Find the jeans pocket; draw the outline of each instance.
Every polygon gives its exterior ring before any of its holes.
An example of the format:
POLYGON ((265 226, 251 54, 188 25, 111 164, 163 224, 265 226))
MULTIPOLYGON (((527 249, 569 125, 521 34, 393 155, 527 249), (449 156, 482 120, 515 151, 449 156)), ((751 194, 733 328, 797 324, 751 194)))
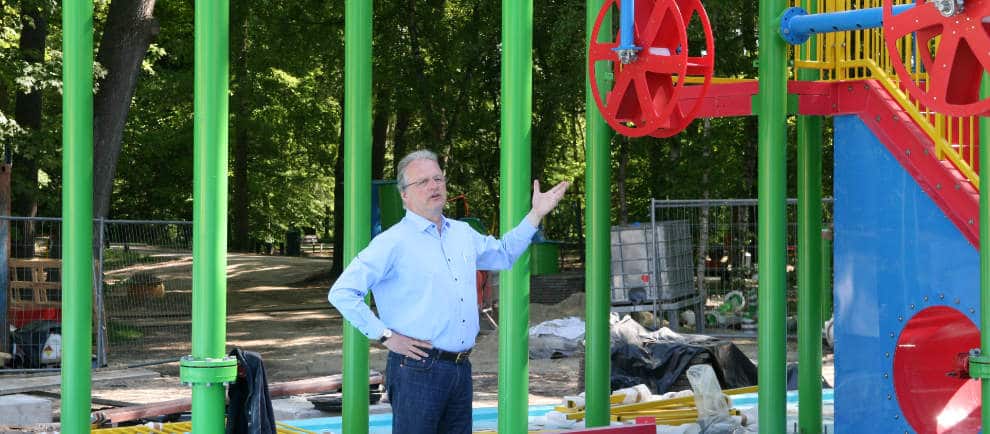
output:
POLYGON ((417 371, 425 372, 431 370, 435 362, 435 358, 430 357, 426 357, 419 360, 415 360, 407 356, 402 359, 401 365, 403 369, 409 369, 417 371))

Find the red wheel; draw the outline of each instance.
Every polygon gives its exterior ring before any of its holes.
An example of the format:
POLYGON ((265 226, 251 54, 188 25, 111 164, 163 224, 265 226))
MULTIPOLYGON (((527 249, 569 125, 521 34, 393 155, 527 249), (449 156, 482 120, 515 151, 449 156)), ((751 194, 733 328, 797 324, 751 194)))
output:
POLYGON ((672 77, 684 77, 688 68, 687 37, 682 14, 675 0, 637 0, 634 33, 634 43, 642 48, 636 60, 628 64, 621 64, 614 49, 619 44, 615 42, 599 42, 599 34, 603 32, 618 41, 618 29, 613 27, 612 22, 604 23, 605 16, 619 16, 620 0, 608 0, 600 11, 592 32, 588 58, 589 82, 597 105, 607 123, 619 133, 631 137, 638 137, 650 134, 661 128, 669 128, 669 116, 676 106, 678 94, 683 87, 683 80, 677 83, 672 77), (600 74, 606 74, 610 70, 614 75, 614 84, 603 100, 597 82, 600 74))
POLYGON ((688 36, 704 37, 704 50, 697 50, 697 44, 688 44, 687 69, 684 82, 684 86, 702 86, 693 105, 685 111, 680 104, 675 104, 675 109, 670 113, 669 127, 662 127, 650 134, 655 137, 670 137, 684 130, 696 117, 704 100, 703 97, 709 88, 714 69, 714 39, 709 18, 700 0, 676 0, 682 15, 682 21, 686 26, 688 36))
POLYGON ((902 87, 913 97, 934 111, 945 114, 963 116, 982 114, 990 111, 990 99, 979 99, 979 89, 984 71, 990 70, 990 25, 984 22, 990 14, 990 0, 971 0, 966 2, 964 10, 957 15, 945 17, 936 8, 935 3, 918 0, 915 6, 894 16, 893 11, 893 0, 884 0, 883 11, 884 39, 894 67, 900 79, 902 87))
POLYGON ((980 331, 971 320, 958 310, 945 306, 933 306, 921 310, 908 321, 899 336, 893 358, 893 378, 897 400, 906 420, 918 433, 950 434, 979 432, 981 421, 980 382, 968 378, 968 350, 980 347, 980 331))

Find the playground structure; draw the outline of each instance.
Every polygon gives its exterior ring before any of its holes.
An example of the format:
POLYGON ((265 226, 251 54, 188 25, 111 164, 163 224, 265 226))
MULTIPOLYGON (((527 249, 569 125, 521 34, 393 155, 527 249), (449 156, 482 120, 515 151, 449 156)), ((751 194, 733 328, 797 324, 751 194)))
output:
MULTIPOLYGON (((979 241, 990 233, 978 223, 990 220, 990 204, 977 193, 988 188, 977 172, 990 158, 978 154, 978 138, 990 131, 982 116, 990 108, 985 73, 990 64, 990 41, 984 21, 990 2, 942 0, 901 5, 885 2, 804 2, 787 11, 782 0, 760 1, 760 81, 713 79, 715 59, 708 19, 698 0, 589 1, 589 78, 587 101, 587 343, 587 426, 605 426, 609 419, 609 125, 624 135, 668 137, 685 128, 694 117, 759 115, 759 317, 760 433, 787 433, 785 422, 785 165, 786 115, 798 113, 799 242, 798 246, 801 383, 800 432, 821 432, 821 319, 817 252, 821 231, 821 115, 835 116, 836 429, 845 432, 973 432, 980 426, 976 379, 990 378, 990 337, 977 331, 990 326, 990 255, 979 254, 979 241), (688 46, 688 31, 696 16, 704 33, 705 48, 688 46), (788 81, 786 52, 788 43, 795 44, 796 81, 788 81), (621 16, 618 32, 606 25, 609 11, 621 16), (980 269, 980 287, 972 277, 980 269)), ((181 380, 193 387, 193 432, 222 432, 224 416, 224 383, 233 380, 234 362, 224 356, 227 115, 227 1, 196 2, 193 354, 182 361, 181 380)), ((89 424, 92 287, 92 1, 66 0, 64 7, 64 263, 63 432, 86 432, 89 424)), ((370 241, 371 3, 348 0, 345 13, 345 262, 370 241)), ((531 81, 532 0, 504 0, 503 5, 501 228, 511 228, 528 209, 531 81)), ((526 432, 527 399, 528 253, 500 277, 499 433, 526 432)), ((367 339, 351 327, 345 329, 345 367, 344 432, 367 432, 367 339)), ((984 382, 980 396, 990 396, 990 387, 984 382)), ((984 432, 990 415, 982 414, 984 432)))

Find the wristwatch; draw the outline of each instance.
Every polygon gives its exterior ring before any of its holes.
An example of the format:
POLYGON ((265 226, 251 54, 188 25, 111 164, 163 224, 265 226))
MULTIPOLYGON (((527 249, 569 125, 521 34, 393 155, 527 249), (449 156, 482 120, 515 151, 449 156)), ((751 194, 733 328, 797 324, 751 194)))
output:
POLYGON ((380 344, 384 344, 387 340, 393 336, 393 332, 389 328, 385 328, 382 333, 381 337, 379 339, 380 344))

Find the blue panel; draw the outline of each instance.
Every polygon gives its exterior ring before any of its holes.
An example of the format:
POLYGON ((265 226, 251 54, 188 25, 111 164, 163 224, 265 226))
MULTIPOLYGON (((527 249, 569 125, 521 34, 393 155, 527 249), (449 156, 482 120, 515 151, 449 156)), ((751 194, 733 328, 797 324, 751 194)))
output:
POLYGON ((834 184, 835 192, 834 290, 835 302, 835 420, 837 433, 913 432, 900 411, 893 385, 892 363, 895 344, 905 322, 924 307, 943 305, 957 308, 978 325, 978 252, 862 122, 857 116, 836 116, 834 120, 835 148, 834 184))

